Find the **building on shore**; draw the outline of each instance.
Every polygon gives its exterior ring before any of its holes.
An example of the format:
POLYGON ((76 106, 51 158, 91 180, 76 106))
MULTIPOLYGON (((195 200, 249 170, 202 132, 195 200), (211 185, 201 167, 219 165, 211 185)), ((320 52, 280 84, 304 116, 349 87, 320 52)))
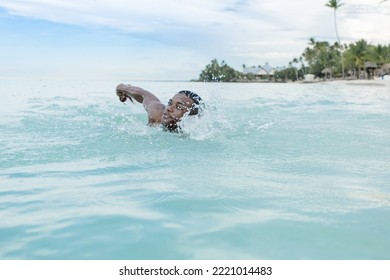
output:
POLYGON ((278 67, 274 67, 270 66, 268 62, 267 62, 263 65, 247 67, 244 66, 243 69, 243 73, 246 74, 251 74, 258 78, 262 78, 262 79, 266 78, 270 78, 273 77, 276 71, 280 71, 286 68, 278 67))

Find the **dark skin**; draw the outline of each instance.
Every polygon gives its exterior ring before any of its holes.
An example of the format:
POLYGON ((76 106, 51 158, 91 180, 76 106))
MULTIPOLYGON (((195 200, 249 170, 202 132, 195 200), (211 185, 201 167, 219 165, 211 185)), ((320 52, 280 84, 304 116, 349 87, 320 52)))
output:
POLYGON ((189 112, 194 104, 193 100, 185 95, 178 93, 171 98, 166 106, 152 93, 141 88, 123 84, 119 84, 116 89, 116 93, 120 101, 124 102, 128 99, 133 102, 134 98, 138 103, 142 103, 148 115, 148 125, 152 126, 163 125, 168 131, 177 131, 178 126, 177 124, 185 114, 189 112))

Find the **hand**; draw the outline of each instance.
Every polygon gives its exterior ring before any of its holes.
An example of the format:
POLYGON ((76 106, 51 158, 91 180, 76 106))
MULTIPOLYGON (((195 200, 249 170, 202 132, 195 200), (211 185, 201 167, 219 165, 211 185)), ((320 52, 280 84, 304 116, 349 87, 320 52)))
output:
POLYGON ((132 103, 133 102, 132 98, 126 93, 126 90, 130 85, 119 84, 116 89, 116 94, 121 102, 125 102, 128 97, 132 103))

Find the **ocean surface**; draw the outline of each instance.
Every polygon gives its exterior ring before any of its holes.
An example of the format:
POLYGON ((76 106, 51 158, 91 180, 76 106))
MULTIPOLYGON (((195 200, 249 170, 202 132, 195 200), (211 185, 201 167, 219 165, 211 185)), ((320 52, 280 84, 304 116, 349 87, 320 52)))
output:
POLYGON ((390 83, 386 81, 334 82, 306 84, 246 84, 171 82, 132 82, 154 93, 165 103, 179 90, 188 89, 197 92, 207 105, 201 118, 185 118, 181 124, 183 133, 174 134, 146 126, 147 119, 141 104, 120 103, 115 94, 115 86, 122 81, 44 81, 0 80, 0 259, 288 259, 390 259, 390 83))

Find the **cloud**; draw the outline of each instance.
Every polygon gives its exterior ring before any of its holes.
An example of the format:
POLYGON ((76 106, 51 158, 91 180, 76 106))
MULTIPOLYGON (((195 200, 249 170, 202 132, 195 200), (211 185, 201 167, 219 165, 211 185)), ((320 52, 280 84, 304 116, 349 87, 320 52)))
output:
MULTIPOLYGON (((314 33, 325 32, 323 25, 327 27, 326 34, 334 31, 327 28, 332 25, 332 10, 324 6, 326 1, 320 0, 315 1, 309 0, 296 1, 276 0, 272 1, 256 0, 249 1, 227 0, 207 0, 187 1, 169 0, 159 1, 149 0, 137 1, 115 0, 91 0, 77 1, 55 0, 2 0, 0 6, 10 14, 26 17, 76 25, 108 27, 126 32, 144 33, 151 32, 160 32, 176 30, 184 30, 188 32, 212 34, 219 36, 216 31, 235 37, 242 39, 243 35, 265 32, 285 32, 294 30, 301 33, 308 31, 314 33)), ((360 20, 362 25, 370 27, 377 25, 379 19, 372 23, 373 16, 385 17, 390 15, 390 5, 374 3, 369 4, 362 0, 347 1, 339 10, 340 18, 340 25, 349 21, 360 20)), ((390 24, 382 22, 386 27, 390 24)), ((307 34, 308 38, 313 34, 307 34)))
POLYGON ((367 1, 355 0, 353 5, 345 5, 341 11, 340 9, 340 27, 342 35, 352 41, 363 39, 375 44, 390 44, 390 39, 389 33, 390 27, 390 2, 379 4, 379 1, 371 1, 375 3, 367 4, 367 1))
POLYGON ((0 4, 3 8, 7 10, 10 14, 29 17, 57 22, 81 25, 105 26, 131 32, 143 32, 163 30, 167 27, 195 26, 202 28, 231 20, 231 16, 223 11, 234 1, 210 1, 201 0, 194 2, 170 0, 161 1, 145 0, 141 1, 105 0, 66 1, 60 0, 4 0, 0 4))
MULTIPOLYGON (((271 65, 285 65, 294 57, 299 57, 306 46, 309 38, 314 37, 318 40, 336 40, 333 22, 333 11, 325 6, 326 0, 303 0, 299 1, 277 0, 203 0, 192 1, 166 0, 162 1, 152 0, 137 1, 133 0, 80 0, 76 1, 58 0, 0 0, 0 10, 14 17, 69 25, 91 30, 102 30, 134 38, 137 42, 125 42, 129 52, 133 52, 133 60, 143 61, 135 54, 143 49, 135 45, 148 46, 145 50, 155 63, 155 69, 167 69, 167 61, 170 61, 169 69, 178 68, 182 63, 196 67, 203 65, 213 58, 223 59, 235 68, 239 67, 243 64, 256 65, 269 61, 271 65), (179 59, 176 54, 187 55, 179 59), (163 58, 159 57, 160 53, 167 55, 163 58)), ((386 44, 390 43, 388 33, 390 29, 390 2, 355 0, 343 0, 345 4, 338 11, 338 25, 342 42, 346 43, 363 38, 370 42, 386 44)), ((117 44, 121 43, 117 37, 117 44)), ((202 69, 196 69, 197 73, 202 69)))

